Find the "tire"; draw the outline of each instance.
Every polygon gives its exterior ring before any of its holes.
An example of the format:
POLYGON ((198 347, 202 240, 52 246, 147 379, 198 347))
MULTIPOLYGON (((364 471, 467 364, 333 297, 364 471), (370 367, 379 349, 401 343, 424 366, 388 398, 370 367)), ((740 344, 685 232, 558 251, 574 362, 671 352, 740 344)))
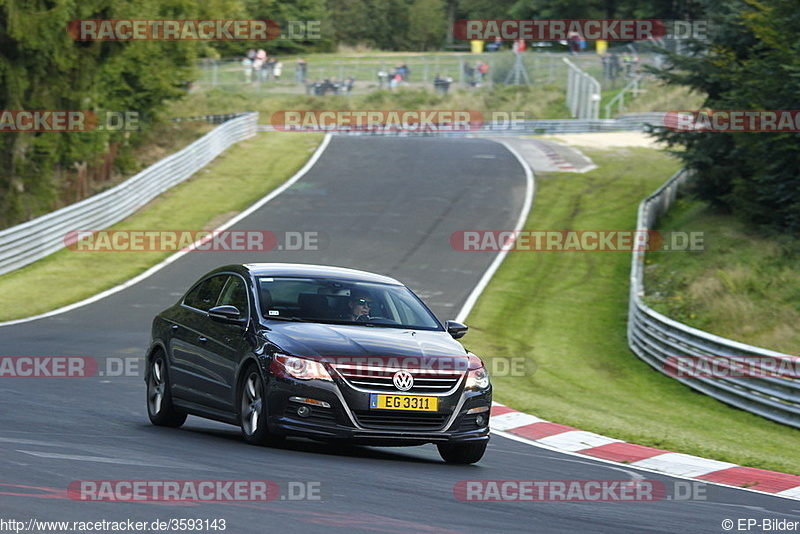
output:
POLYGON ((239 394, 239 420, 244 440, 248 443, 255 445, 265 445, 276 441, 280 438, 272 435, 268 432, 267 421, 267 409, 264 394, 263 380, 259 371, 255 365, 250 365, 245 372, 239 394))
POLYGON ((488 444, 488 440, 455 444, 437 444, 438 451, 443 460, 448 463, 459 464, 472 464, 478 462, 483 456, 488 444))
POLYGON ((147 382, 147 407, 149 419, 153 425, 178 428, 186 421, 187 414, 176 410, 172 402, 167 366, 164 354, 160 351, 155 353, 151 361, 147 382))

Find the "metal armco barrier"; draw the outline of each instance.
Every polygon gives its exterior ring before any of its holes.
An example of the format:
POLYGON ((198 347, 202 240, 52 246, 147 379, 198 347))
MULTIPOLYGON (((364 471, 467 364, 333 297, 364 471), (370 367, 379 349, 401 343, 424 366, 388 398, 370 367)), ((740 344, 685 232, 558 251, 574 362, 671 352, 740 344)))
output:
POLYGON ((4 274, 27 265, 65 247, 65 237, 69 232, 79 230, 100 230, 120 221, 133 213, 163 192, 191 177, 234 143, 256 135, 258 113, 248 113, 224 123, 180 151, 165 158, 120 184, 106 191, 66 207, 19 225, 0 231, 0 274, 4 274))
MULTIPOLYGON (((692 388, 726 403, 784 424, 800 428, 800 380, 796 371, 800 368, 797 357, 733 341, 698 330, 668 318, 645 305, 642 300, 644 295, 643 276, 645 252, 636 250, 632 259, 628 330, 628 343, 636 355, 657 370, 670 376, 692 388), (775 373, 776 367, 790 372, 775 373)), ((675 199, 678 189, 689 175, 681 170, 639 206, 637 230, 646 231, 652 228, 659 217, 665 213, 675 199)))

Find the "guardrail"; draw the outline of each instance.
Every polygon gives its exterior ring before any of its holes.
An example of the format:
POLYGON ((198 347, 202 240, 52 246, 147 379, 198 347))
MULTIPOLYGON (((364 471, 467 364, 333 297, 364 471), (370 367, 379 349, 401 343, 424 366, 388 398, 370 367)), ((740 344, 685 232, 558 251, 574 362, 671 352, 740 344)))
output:
POLYGON ((613 113, 613 107, 616 103, 618 107, 618 112, 621 113, 625 108, 625 98, 628 93, 632 93, 634 96, 641 91, 639 87, 643 77, 640 75, 636 75, 633 79, 629 81, 627 85, 616 94, 612 100, 607 103, 605 107, 605 118, 611 118, 613 113))
MULTIPOLYGON (((645 305, 642 300, 644 295, 643 272, 645 254, 644 250, 635 250, 632 258, 628 329, 628 343, 636 355, 657 370, 670 376, 690 387, 731 405, 781 423, 800 428, 800 380, 797 371, 800 367, 800 358, 730 340, 698 330, 668 318, 645 305)), ((689 176, 685 171, 680 171, 639 205, 637 231, 649 231, 661 215, 667 211, 675 199, 679 188, 689 176)))
POLYGON ((573 116, 579 119, 598 119, 599 115, 599 108, 601 97, 601 85, 599 81, 582 70, 567 58, 562 58, 568 67, 568 78, 566 99, 568 107, 573 116))
POLYGON ((189 178, 234 143, 256 135, 258 113, 246 113, 223 124, 183 149, 163 159, 115 187, 79 202, 16 226, 0 231, 0 274, 4 274, 43 258, 65 247, 65 237, 69 232, 79 230, 100 230, 122 220, 165 191, 189 178))

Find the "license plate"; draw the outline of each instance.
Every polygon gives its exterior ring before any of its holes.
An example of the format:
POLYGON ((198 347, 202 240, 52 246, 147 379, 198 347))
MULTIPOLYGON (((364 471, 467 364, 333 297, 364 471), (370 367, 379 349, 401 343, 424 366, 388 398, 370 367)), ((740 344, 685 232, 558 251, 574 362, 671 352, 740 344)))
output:
POLYGON ((436 412, 438 409, 438 397, 400 395, 370 394, 370 409, 422 411, 436 412))

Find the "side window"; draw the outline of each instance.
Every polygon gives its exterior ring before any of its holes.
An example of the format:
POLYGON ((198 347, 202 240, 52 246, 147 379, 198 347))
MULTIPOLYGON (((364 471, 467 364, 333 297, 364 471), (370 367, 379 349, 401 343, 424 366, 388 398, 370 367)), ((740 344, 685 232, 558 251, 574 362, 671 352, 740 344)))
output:
POLYGON ((231 305, 236 307, 240 312, 243 317, 248 315, 248 299, 246 286, 244 281, 239 276, 230 276, 226 285, 216 305, 231 305))
POLYGON ((184 305, 204 311, 207 311, 215 306, 222 289, 230 275, 216 275, 204 281, 189 292, 184 299, 184 305))

